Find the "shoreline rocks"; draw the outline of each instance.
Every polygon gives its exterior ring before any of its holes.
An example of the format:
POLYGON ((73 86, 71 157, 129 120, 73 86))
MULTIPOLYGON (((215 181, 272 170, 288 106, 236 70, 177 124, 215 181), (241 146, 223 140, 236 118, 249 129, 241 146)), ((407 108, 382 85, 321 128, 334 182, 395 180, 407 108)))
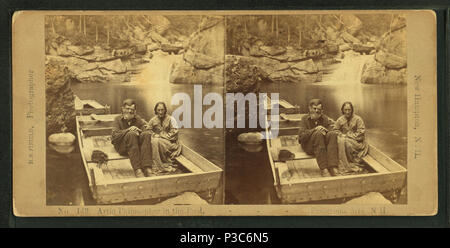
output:
POLYGON ((50 63, 45 66, 46 98, 46 136, 56 133, 64 132, 66 130, 69 132, 75 132, 75 115, 74 95, 70 87, 70 84, 72 80, 72 76, 67 68, 56 63, 50 63))
POLYGON ((368 84, 406 84, 407 82, 406 68, 398 69, 390 69, 385 66, 374 59, 370 60, 363 66, 361 79, 361 83, 368 84))
POLYGON ((169 74, 169 82, 175 84, 205 84, 223 85, 223 77, 224 63, 223 59, 224 49, 223 45, 225 37, 224 36, 225 28, 224 19, 221 17, 204 17, 199 24, 198 30, 191 35, 186 43, 185 51, 183 55, 183 60, 174 63, 171 66, 169 74))

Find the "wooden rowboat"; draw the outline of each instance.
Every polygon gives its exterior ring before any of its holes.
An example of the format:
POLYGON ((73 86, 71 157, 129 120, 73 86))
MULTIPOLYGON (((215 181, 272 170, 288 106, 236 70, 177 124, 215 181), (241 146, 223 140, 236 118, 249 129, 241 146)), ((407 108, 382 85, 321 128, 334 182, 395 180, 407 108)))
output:
MULTIPOLYGON (((298 203, 322 200, 344 198, 359 196, 369 192, 392 193, 397 192, 406 186, 406 182, 407 170, 378 149, 371 145, 369 145, 368 155, 362 159, 368 166, 370 173, 339 176, 333 177, 322 177, 315 158, 305 153, 298 143, 298 131, 300 120, 304 114, 300 114, 298 108, 283 100, 275 102, 268 99, 263 105, 269 110, 277 104, 279 108, 278 135, 276 138, 266 140, 268 154, 273 176, 275 189, 278 197, 282 203, 298 203), (279 151, 283 149, 288 150, 296 156, 287 159, 278 157, 279 151)), ((270 137, 272 130, 270 126, 266 124, 266 137, 270 137)), ((266 121, 270 122, 269 114, 266 121)))
POLYGON ((117 114, 110 114, 108 115, 76 116, 77 131, 79 146, 83 163, 87 174, 90 189, 94 198, 98 204, 107 204, 139 200, 148 199, 162 199, 169 197, 178 195, 184 192, 195 192, 209 202, 215 202, 214 198, 216 191, 220 184, 222 178, 223 170, 194 151, 186 146, 182 145, 182 152, 180 156, 176 158, 176 164, 178 165, 177 174, 168 173, 151 177, 140 178, 136 178, 129 159, 117 153, 111 143, 111 134, 113 121, 117 114), (92 150, 100 150, 108 155, 108 159, 107 164, 99 165, 91 160, 92 150))
POLYGON ((82 100, 77 96, 75 96, 74 102, 76 115, 80 115, 101 114, 110 114, 110 107, 107 105, 103 105, 98 102, 94 100, 82 100))

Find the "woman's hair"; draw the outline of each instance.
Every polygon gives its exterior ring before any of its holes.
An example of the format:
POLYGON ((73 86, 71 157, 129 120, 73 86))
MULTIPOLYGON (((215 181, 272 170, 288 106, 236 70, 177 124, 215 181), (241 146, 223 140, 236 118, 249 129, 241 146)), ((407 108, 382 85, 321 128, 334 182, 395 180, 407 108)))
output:
POLYGON ((349 105, 351 108, 352 114, 354 113, 354 109, 353 104, 349 101, 345 102, 342 104, 341 111, 343 115, 344 113, 343 108, 344 110, 345 105, 349 105))
POLYGON ((165 103, 163 102, 158 102, 157 104, 156 102, 154 109, 154 113, 157 114, 157 112, 156 111, 158 106, 161 105, 163 106, 166 113, 167 113, 167 108, 165 103))

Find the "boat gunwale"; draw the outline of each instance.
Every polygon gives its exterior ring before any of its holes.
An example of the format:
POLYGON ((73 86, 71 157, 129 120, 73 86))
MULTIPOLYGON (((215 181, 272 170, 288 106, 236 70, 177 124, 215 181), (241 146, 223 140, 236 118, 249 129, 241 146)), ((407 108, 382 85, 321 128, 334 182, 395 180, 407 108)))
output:
POLYGON ((280 185, 284 186, 287 185, 299 184, 316 182, 335 181, 347 180, 358 179, 371 178, 369 177, 388 175, 392 175, 405 173, 405 171, 396 171, 394 172, 384 172, 368 173, 364 174, 346 175, 330 177, 310 178, 297 179, 293 179, 288 183, 281 183, 280 185))
POLYGON ((93 178, 92 177, 91 173, 93 173, 86 163, 88 163, 86 159, 85 155, 83 151, 84 146, 83 145, 83 139, 81 135, 82 130, 79 121, 79 116, 76 116, 76 126, 77 130, 78 142, 80 152, 84 167, 88 178, 89 186, 91 189, 95 185, 94 182, 95 179, 93 178))
POLYGON ((110 185, 121 184, 139 182, 149 182, 153 181, 169 179, 176 178, 189 177, 197 175, 205 175, 219 173, 223 171, 221 170, 214 170, 216 171, 200 172, 191 172, 176 174, 162 175, 150 177, 134 178, 120 179, 106 180, 102 180, 100 184, 95 184, 98 186, 106 186, 110 185))

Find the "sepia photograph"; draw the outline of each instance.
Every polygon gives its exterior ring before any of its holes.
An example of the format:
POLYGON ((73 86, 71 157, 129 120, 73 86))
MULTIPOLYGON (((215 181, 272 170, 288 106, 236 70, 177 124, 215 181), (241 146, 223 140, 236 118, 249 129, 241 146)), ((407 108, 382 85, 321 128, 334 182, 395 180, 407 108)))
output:
POLYGON ((407 63, 406 20, 404 15, 384 13, 370 14, 336 14, 273 15, 253 15, 227 16, 226 55, 226 92, 261 93, 278 93, 278 99, 259 99, 259 103, 267 109, 278 107, 278 116, 267 113, 267 126, 254 129, 235 129, 227 132, 226 157, 226 204, 233 204, 387 204, 407 204, 407 199, 407 63), (261 130, 274 135, 264 139, 261 130))
MULTIPOLYGON (((194 100, 194 84, 201 86, 200 97, 209 93, 223 94, 223 64, 225 23, 222 17, 194 15, 46 15, 45 23, 46 140, 46 200, 48 205, 128 204, 138 205, 159 204, 223 204, 224 142, 223 130, 219 128, 189 128, 190 124, 182 126, 171 114, 178 109, 181 102, 174 102, 174 96, 182 94, 194 100)), ((195 112, 194 103, 183 102, 182 108, 188 108, 184 114, 195 112)))
POLYGON ((389 216, 436 215, 438 202, 437 161, 437 105, 436 14, 427 10, 366 10, 248 11, 17 11, 12 18, 13 118, 13 211, 16 216, 389 216))

